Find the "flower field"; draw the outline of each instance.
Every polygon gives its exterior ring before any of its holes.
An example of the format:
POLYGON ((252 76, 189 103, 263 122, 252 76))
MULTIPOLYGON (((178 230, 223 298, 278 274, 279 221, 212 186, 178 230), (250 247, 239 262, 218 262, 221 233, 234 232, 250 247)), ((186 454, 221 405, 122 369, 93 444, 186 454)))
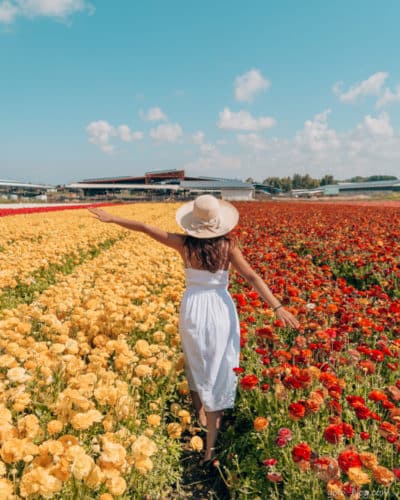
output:
MULTIPOLYGON (((180 299, 184 289, 182 262, 176 252, 151 241, 147 236, 94 220, 86 209, 58 211, 0 217, 0 498, 113 499, 182 498, 180 487, 184 471, 183 450, 201 451, 203 435, 192 418, 177 329, 180 299)), ((275 294, 302 323, 299 331, 285 328, 234 271, 231 275, 231 290, 241 316, 241 364, 235 371, 240 381, 236 409, 230 413, 219 440, 219 463, 212 480, 214 488, 224 497, 256 499, 400 498, 400 364, 400 208, 290 203, 236 203, 242 217, 235 233, 246 257, 275 294)), ((176 231, 175 214, 177 203, 108 206, 110 212, 176 231)), ((204 489, 211 483, 203 477, 204 489)))

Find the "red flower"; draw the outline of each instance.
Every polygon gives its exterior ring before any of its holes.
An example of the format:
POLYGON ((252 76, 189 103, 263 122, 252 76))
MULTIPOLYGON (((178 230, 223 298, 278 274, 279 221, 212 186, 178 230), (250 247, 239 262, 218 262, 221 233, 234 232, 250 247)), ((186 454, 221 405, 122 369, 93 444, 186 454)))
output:
POLYGON ((367 419, 371 416, 371 412, 369 408, 365 406, 360 406, 355 408, 355 412, 358 418, 361 419, 367 419))
POLYGON ((237 374, 243 373, 244 371, 245 370, 241 367, 237 367, 233 368, 233 371, 237 374))
POLYGON ((368 398, 369 399, 376 402, 379 401, 383 401, 387 400, 387 395, 382 391, 378 390, 374 390, 369 393, 368 398))
POLYGON ((242 389, 248 391, 254 389, 257 385, 259 381, 257 377, 252 374, 248 374, 250 375, 246 375, 240 380, 240 384, 242 388, 242 389))
POLYGON ((348 438, 353 438, 355 434, 354 431, 354 430, 351 424, 344 423, 342 424, 343 434, 348 438))
POLYGON ((352 395, 350 395, 345 397, 350 406, 354 409, 357 407, 358 407, 365 404, 365 400, 360 396, 352 395))
POLYGON ((296 421, 301 419, 304 417, 306 409, 304 405, 302 403, 298 402, 296 403, 291 403, 288 408, 289 412, 289 416, 291 419, 296 421))
POLYGON ((332 425, 328 425, 324 432, 324 437, 326 441, 332 444, 336 444, 339 443, 343 434, 343 428, 341 424, 330 424, 332 425))
POLYGON ((302 460, 309 461, 311 458, 311 453, 312 451, 310 447, 307 443, 303 442, 302 442, 298 444, 292 449, 292 457, 294 461, 294 462, 298 462, 302 460))
POLYGON ((339 455, 338 460, 339 465, 343 472, 347 472, 349 468, 354 467, 362 468, 362 463, 361 461, 358 453, 352 450, 345 450, 339 455))
POLYGON ((360 438, 363 440, 368 440, 370 438, 370 434, 367 432, 360 432, 360 438))

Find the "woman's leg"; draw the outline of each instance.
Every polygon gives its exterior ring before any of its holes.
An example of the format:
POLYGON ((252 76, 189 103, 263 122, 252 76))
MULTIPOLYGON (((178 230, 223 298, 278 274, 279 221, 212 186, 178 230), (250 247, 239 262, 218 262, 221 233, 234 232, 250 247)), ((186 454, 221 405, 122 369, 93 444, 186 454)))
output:
POLYGON ((205 428, 207 424, 207 420, 205 411, 202 403, 198 393, 194 391, 189 391, 191 392, 192 402, 198 416, 200 423, 205 428))
POLYGON ((219 409, 219 411, 210 412, 206 412, 207 422, 207 427, 206 448, 203 460, 201 461, 204 462, 210 460, 214 457, 214 447, 220 426, 222 421, 223 411, 219 409))

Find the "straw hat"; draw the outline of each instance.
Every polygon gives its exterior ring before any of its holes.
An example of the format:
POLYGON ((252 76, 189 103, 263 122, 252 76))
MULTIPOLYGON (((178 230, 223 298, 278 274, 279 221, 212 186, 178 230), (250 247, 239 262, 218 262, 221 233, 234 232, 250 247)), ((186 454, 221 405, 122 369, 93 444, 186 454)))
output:
POLYGON ((176 217, 177 222, 182 229, 191 236, 198 238, 213 238, 221 236, 231 231, 237 225, 239 218, 239 214, 236 208, 230 203, 224 200, 221 200, 211 195, 206 194, 199 196, 193 201, 186 203, 177 210, 176 217))

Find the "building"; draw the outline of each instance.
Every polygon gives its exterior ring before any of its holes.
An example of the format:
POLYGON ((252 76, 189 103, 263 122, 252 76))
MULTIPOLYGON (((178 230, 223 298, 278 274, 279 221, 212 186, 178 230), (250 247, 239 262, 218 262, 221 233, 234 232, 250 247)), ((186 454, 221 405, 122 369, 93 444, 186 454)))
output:
POLYGON ((88 179, 64 186, 65 191, 76 193, 83 198, 88 196, 102 199, 113 198, 142 200, 188 199, 202 193, 212 193, 219 197, 229 200, 254 200, 254 186, 237 179, 232 179, 198 176, 186 176, 184 170, 160 170, 158 171, 146 172, 144 176, 130 177, 129 176, 88 179))
POLYGON ((55 187, 50 185, 42 184, 37 184, 27 183, 19 181, 9 180, 0 180, 0 196, 7 199, 30 198, 36 198, 44 201, 48 199, 47 198, 48 193, 55 191, 55 187))
POLYGON ((337 195, 352 196, 360 194, 368 195, 379 194, 386 194, 392 192, 400 192, 400 180, 384 180, 378 181, 356 182, 339 182, 338 184, 334 184, 323 186, 325 195, 337 195))
POLYGON ((316 196, 350 196, 365 195, 369 196, 392 193, 396 192, 400 192, 400 180, 395 180, 370 181, 360 182, 339 182, 336 184, 331 184, 311 189, 295 189, 291 190, 291 195, 294 197, 305 197, 310 198, 316 196))

